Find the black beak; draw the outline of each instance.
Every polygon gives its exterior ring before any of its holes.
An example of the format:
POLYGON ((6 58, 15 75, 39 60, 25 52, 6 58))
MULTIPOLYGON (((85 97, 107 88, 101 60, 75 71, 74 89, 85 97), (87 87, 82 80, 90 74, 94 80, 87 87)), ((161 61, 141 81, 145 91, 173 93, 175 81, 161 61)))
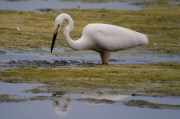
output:
POLYGON ((52 41, 51 50, 51 54, 55 43, 55 42, 57 34, 57 30, 55 30, 52 41))

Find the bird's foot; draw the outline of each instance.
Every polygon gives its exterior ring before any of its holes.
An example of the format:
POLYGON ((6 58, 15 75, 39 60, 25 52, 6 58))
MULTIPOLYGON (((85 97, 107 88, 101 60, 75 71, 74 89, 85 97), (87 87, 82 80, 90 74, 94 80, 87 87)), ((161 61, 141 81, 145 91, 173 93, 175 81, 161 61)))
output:
POLYGON ((102 63, 102 65, 108 65, 108 63, 102 63))

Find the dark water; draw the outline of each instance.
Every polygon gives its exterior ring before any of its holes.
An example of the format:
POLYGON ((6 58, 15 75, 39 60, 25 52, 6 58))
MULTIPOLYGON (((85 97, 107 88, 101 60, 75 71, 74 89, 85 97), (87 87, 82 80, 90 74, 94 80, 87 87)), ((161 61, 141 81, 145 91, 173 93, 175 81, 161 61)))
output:
MULTIPOLYGON (((131 100, 142 100, 158 104, 167 104, 180 105, 180 98, 171 98, 149 97, 138 96, 122 95, 100 94, 91 93, 89 94, 68 94, 64 95, 59 99, 54 98, 53 100, 41 100, 43 101, 38 100, 34 101, 18 102, 19 103, 13 102, 0 102, 0 115, 1 119, 13 119, 11 118, 18 119, 59 119, 122 119, 168 119, 172 118, 175 119, 180 116, 180 110, 165 109, 161 109, 143 108, 131 106, 126 106, 121 102, 131 100), (112 103, 87 101, 80 101, 76 99, 88 99, 86 98, 97 100, 95 101, 108 100, 114 103, 112 103)), ((16 95, 20 97, 29 96, 29 97, 38 95, 40 96, 44 95, 47 96, 52 95, 47 93, 39 94, 31 94, 22 92, 22 91, 37 87, 43 84, 16 84, 6 83, 0 82, 0 95, 5 94, 16 95)))
POLYGON ((102 9, 100 8, 113 9, 130 10, 138 10, 143 9, 139 6, 135 6, 137 5, 129 4, 132 2, 113 2, 95 3, 86 3, 78 1, 68 2, 59 0, 25 0, 27 1, 20 0, 18 1, 16 0, 12 2, 4 0, 0 0, 0 9, 3 10, 10 10, 27 11, 35 11, 41 9, 68 9, 73 8, 90 9, 102 9))

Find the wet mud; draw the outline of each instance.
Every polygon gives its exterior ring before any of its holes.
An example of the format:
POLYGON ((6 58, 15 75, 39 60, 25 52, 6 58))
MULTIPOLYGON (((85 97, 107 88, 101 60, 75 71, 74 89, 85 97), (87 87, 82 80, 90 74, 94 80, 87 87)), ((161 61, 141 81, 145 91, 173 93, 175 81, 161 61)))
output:
POLYGON ((87 61, 73 60, 60 60, 62 59, 58 60, 53 59, 51 60, 10 60, 5 62, 0 66, 6 68, 21 67, 38 67, 42 68, 53 67, 51 68, 62 66, 87 66, 92 67, 96 65, 96 63, 91 62, 87 61))
MULTIPOLYGON (((81 56, 79 53, 77 56, 67 56, 65 55, 61 56, 42 54, 37 53, 37 51, 22 52, 16 51, 7 50, 2 48, 2 50, 0 47, 0 69, 2 70, 11 68, 24 67, 34 67, 45 68, 52 67, 50 68, 63 66, 78 67, 92 67, 96 65, 100 65, 102 63, 98 54, 96 55, 89 54, 85 52, 86 55, 81 56)), ((117 65, 124 64, 142 64, 158 62, 179 62, 179 55, 173 56, 148 56, 136 56, 117 54, 119 55, 115 54, 111 56, 109 63, 110 64, 119 64, 117 65)), ((41 53, 44 52, 51 50, 46 48, 44 49, 42 49, 41 53)), ((59 52, 59 49, 56 50, 59 52)), ((63 52, 62 49, 61 52, 63 52)))

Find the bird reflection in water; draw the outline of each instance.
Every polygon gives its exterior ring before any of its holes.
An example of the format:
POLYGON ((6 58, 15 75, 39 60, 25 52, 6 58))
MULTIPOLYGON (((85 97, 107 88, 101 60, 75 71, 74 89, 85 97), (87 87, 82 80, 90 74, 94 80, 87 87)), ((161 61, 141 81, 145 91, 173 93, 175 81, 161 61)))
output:
POLYGON ((53 107, 56 114, 60 116, 64 116, 67 115, 70 110, 72 105, 71 100, 68 96, 69 95, 63 95, 62 102, 63 100, 64 105, 62 105, 64 106, 60 105, 60 101, 62 100, 57 100, 59 101, 55 100, 53 102, 53 107))
MULTIPOLYGON (((92 94, 85 93, 80 96, 82 97, 75 100, 86 102, 89 104, 93 104, 108 103, 116 103, 116 102, 125 100, 130 96, 126 95, 118 95, 104 94, 90 93, 92 94)), ((68 114, 69 113, 72 106, 71 97, 70 99, 69 95, 63 95, 61 100, 54 100, 53 103, 53 107, 56 114, 60 116, 64 116, 68 114), (65 105, 60 105, 60 102, 63 102, 64 104, 65 105)))

